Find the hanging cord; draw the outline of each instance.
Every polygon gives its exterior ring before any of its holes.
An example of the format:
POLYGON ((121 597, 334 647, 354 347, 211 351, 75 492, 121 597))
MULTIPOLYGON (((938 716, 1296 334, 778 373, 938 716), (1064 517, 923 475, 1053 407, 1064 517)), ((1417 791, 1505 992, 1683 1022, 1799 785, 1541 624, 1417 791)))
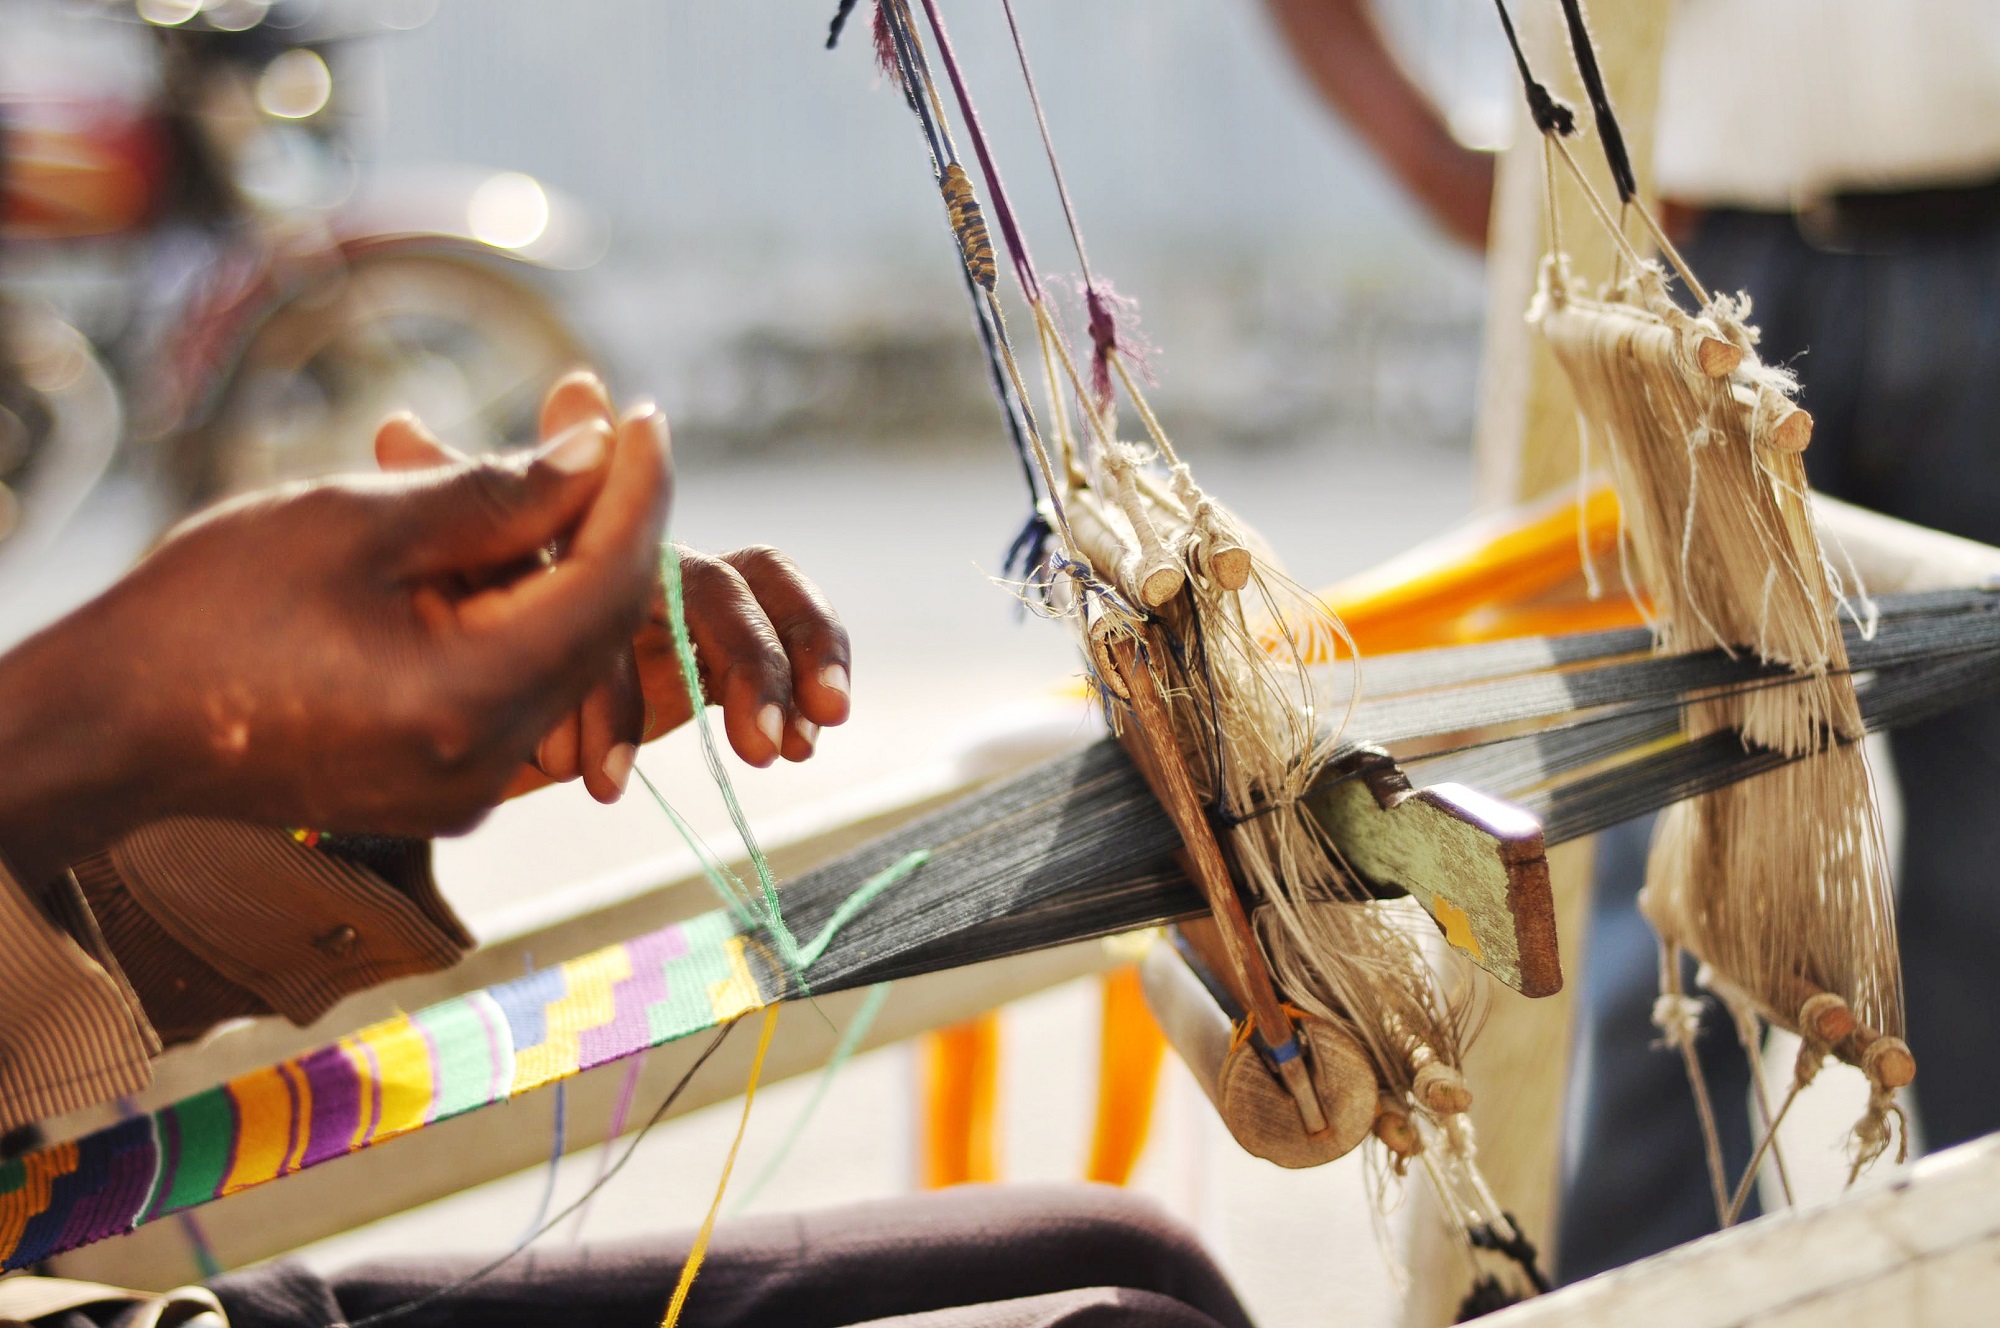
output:
POLYGON ((1092 385, 1098 410, 1105 410, 1111 399, 1110 364, 1114 355, 1124 355, 1145 367, 1145 348, 1131 323, 1131 302, 1118 295, 1107 282, 1100 282, 1092 270, 1077 214, 1054 146, 1051 130, 1032 70, 1012 0, 1001 0, 1029 101, 1034 114, 1060 204, 1080 267, 1088 331, 1094 347, 1092 385))
POLYGON ((553 1203, 560 1176, 561 1163, 565 1153, 568 1079, 560 1079, 554 1085, 552 1140, 549 1160, 544 1167, 544 1181, 542 1191, 532 1216, 515 1244, 522 1246, 532 1240, 545 1228, 547 1215, 553 1203))
MULTIPOLYGON (((1650 210, 1637 200, 1636 181, 1624 140, 1608 98, 1578 0, 1562 0, 1579 69, 1596 114, 1608 164, 1623 204, 1629 204, 1700 306, 1707 308, 1712 299, 1650 210)), ((1531 117, 1547 143, 1564 161, 1598 218, 1618 246, 1620 256, 1636 271, 1645 265, 1563 141, 1576 130, 1574 110, 1554 97, 1533 74, 1504 0, 1495 0, 1502 27, 1520 74, 1531 117)), ((1552 229, 1556 224, 1552 191, 1548 210, 1552 229)), ((1559 235, 1551 250, 1560 253, 1559 235)))
POLYGON ((1501 24, 1521 77, 1532 120, 1541 134, 1562 137, 1573 135, 1576 131, 1574 109, 1555 97, 1532 73, 1504 0, 1495 0, 1501 24))
MULTIPOLYGON (((1023 290, 1031 302, 1040 301, 1042 293, 1028 249, 978 117, 977 112, 935 0, 920 0, 937 43, 938 54, 957 101, 966 133, 987 182, 995 219, 1023 290)), ((899 10, 904 0, 890 0, 899 10)))
POLYGON ((1660 951, 1660 995, 1655 1001, 1651 1019, 1667 1046, 1679 1052, 1696 1106, 1718 1224, 1726 1226, 1731 1197, 1725 1169, 1716 1118, 1697 1050, 1703 1003, 1686 995, 1680 981, 1681 947, 1662 939, 1660 951))
MULTIPOLYGON (((991 262, 990 248, 966 250, 966 239, 985 237, 983 220, 975 234, 966 223, 977 200, 970 198, 970 182, 958 163, 948 124, 905 0, 879 0, 876 16, 894 57, 896 73, 931 151, 934 177, 945 196, 955 236, 960 242, 961 257, 996 390, 1011 421, 1018 419, 1022 429, 1013 439, 1029 478, 1031 503, 1039 516, 1041 498, 1044 494, 1054 520, 1051 529, 1063 545, 1063 559, 1074 562, 1075 539, 1069 530, 1060 495, 1006 331, 1005 321, 989 281, 981 280, 991 262), (1036 493, 1035 475, 1040 476, 1042 495, 1036 493)), ((1034 518, 1015 546, 1031 548, 1037 542, 1034 518)), ((1010 213, 1001 219, 1004 237, 1014 227, 1010 213)))
POLYGON ((533 1241, 556 1227, 586 1206, 627 1165, 651 1130, 664 1119, 696 1075, 739 1022, 735 1018, 719 1029, 636 1134, 615 1163, 577 1199, 554 1215, 539 1230, 502 1255, 465 1276, 405 1302, 352 1321, 340 1320, 330 1324, 325 1328, 368 1328, 398 1319, 483 1281, 518 1257, 533 1241))
POLYGON ((1592 108, 1608 167, 1622 203, 1632 204, 1639 194, 1636 179, 1622 131, 1612 107, 1580 0, 1561 0, 1573 55, 1592 108))
POLYGON ((830 24, 824 48, 831 51, 836 48, 845 27, 858 0, 839 0, 838 8, 830 24))

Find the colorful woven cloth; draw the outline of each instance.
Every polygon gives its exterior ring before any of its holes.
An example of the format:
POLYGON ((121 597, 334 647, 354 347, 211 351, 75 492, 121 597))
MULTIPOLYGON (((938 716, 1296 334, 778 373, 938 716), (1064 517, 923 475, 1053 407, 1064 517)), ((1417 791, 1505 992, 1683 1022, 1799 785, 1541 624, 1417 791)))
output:
POLYGON ((728 913, 718 911, 591 953, 552 969, 388 1019, 295 1058, 249 1073, 151 1114, 0 1164, 0 1267, 10 1271, 482 1106, 506 1100, 587 1069, 718 1025, 777 999, 781 983, 728 913))

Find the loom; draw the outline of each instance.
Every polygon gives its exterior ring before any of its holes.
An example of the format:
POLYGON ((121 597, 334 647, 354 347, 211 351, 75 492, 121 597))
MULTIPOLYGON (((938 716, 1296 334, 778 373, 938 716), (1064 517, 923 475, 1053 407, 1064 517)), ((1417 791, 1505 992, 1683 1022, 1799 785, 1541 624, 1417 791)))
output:
MULTIPOLYGON (((1106 738, 914 822, 785 885, 786 913, 801 936, 814 936, 859 886, 922 850, 929 858, 853 918, 802 975, 787 974, 768 945, 725 909, 388 1021, 152 1113, 0 1165, 0 1258, 12 1269, 316 1165, 810 991, 821 994, 1208 914, 1206 899, 1177 861, 1179 832, 1119 744, 1106 738)), ((1790 685, 1769 667, 1720 653, 1654 657, 1645 628, 1621 628, 1556 637, 1515 639, 1378 657, 1370 662, 1370 700, 1355 714, 1347 747, 1309 799, 1378 895, 1460 900, 1466 914, 1535 925, 1537 903, 1508 895, 1521 845, 1563 843, 1685 796, 1756 776, 1787 758, 1721 735, 1687 736, 1680 721, 1685 698, 1725 689, 1790 685), (1443 873, 1411 874, 1404 823, 1485 813, 1492 855, 1443 873)), ((1849 638, 1864 718, 1871 730, 1916 722, 2000 688, 2000 590, 1969 588, 1884 594, 1874 639, 1849 638)), ((1902 564, 1913 582, 1924 568, 2000 570, 2000 553, 1871 518, 1888 539, 1874 549, 1876 565, 1902 564)), ((1439 934, 1515 987, 1537 980, 1509 964, 1504 936, 1454 930, 1448 914, 1439 934)))
MULTIPOLYGON (((1440 967, 1466 961, 1526 998, 1554 994, 1564 981, 1546 851, 1642 813, 1735 787, 1824 754, 1713 723, 1716 706, 1822 687, 1826 678, 1720 644, 1663 654, 1632 600, 1575 600, 1578 544, 1601 553, 1620 541, 1618 502, 1604 491, 1470 528, 1331 596, 1352 635, 1380 644, 1357 673, 1351 643, 1309 626, 1325 607, 1300 596, 1238 635, 1297 673, 1302 694, 1343 700, 1308 716, 1292 765, 1304 782, 1290 795, 1263 785, 1234 800, 1186 731, 1223 690, 1200 666, 1196 636, 1225 622, 1200 588, 1238 596, 1260 575, 1255 539, 1196 485, 1142 399, 1107 288, 1085 275, 1093 362, 1074 359, 1007 212, 999 220, 1046 365, 1046 408, 1038 423, 994 293, 1000 268, 970 175, 959 161, 907 0, 879 4, 877 44, 921 124, 1002 404, 1038 502, 1023 545, 1055 612, 1072 618, 1117 734, 933 812, 784 885, 784 945, 761 917, 724 907, 536 973, 394 1017, 162 1108, 0 1164, 0 1261, 13 1270, 789 1001, 1159 926, 1174 932, 1148 954, 1144 981, 1168 1032, 1239 1143, 1285 1166, 1318 1165, 1373 1139, 1404 1163, 1450 1143, 1467 1101, 1451 1060, 1387 1005, 1362 1033, 1293 1004, 1332 955, 1280 958, 1269 880, 1258 881, 1245 838, 1282 813, 1325 847, 1339 874, 1291 903, 1304 918, 1370 919, 1440 967), (1112 388, 1126 390, 1167 470, 1118 440, 1112 388)), ((1821 502, 1821 531, 1845 549, 1876 593, 1877 617, 1841 629, 1839 678, 1853 687, 1855 721, 1836 742, 1932 717, 2000 687, 2000 553, 1821 502)), ((967 126, 976 124, 933 0, 921 0, 967 126)), ((1471 1213, 1504 1232, 1512 1222, 1489 1203, 1471 1213)), ((976 135, 976 156, 995 195, 999 177, 976 135)), ((1832 1039, 1829 1051, 1854 1060, 1867 1050, 1832 1039)))

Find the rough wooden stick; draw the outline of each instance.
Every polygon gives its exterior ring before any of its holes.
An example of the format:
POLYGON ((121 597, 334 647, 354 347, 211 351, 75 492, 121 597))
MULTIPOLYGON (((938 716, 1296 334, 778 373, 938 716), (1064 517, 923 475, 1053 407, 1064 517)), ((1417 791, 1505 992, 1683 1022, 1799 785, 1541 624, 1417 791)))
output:
MULTIPOLYGON (((1295 1032, 1278 996, 1221 849, 1208 822, 1173 734, 1171 719, 1151 675, 1140 658, 1138 639, 1126 636, 1112 644, 1112 655, 1125 682, 1132 710, 1124 743, 1180 834, 1187 851, 1187 865, 1214 915, 1228 963, 1238 977, 1252 1025, 1267 1047, 1298 1046, 1295 1032)), ((1326 1117, 1306 1065, 1296 1056, 1275 1065, 1279 1076, 1297 1104, 1308 1135, 1326 1129, 1326 1117)), ((1153 649, 1163 651, 1165 646, 1154 641, 1153 649)))

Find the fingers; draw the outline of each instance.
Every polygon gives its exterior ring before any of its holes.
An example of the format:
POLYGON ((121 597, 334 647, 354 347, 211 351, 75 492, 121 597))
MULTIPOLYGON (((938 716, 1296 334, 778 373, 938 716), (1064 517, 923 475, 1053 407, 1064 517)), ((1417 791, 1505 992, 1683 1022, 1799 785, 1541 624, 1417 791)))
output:
POLYGON ((608 804, 621 798, 631 775, 644 725, 645 708, 633 655, 630 648, 620 651, 610 675, 586 696, 580 711, 580 767, 585 786, 597 801, 608 804))
POLYGON ((799 761, 811 753, 819 727, 843 724, 850 714, 851 657, 848 637, 836 613, 815 585, 803 575, 786 555, 767 546, 755 546, 722 556, 746 581, 771 623, 789 661, 793 692, 792 732, 787 734, 787 758, 799 761))
POLYGON ((738 756, 753 766, 766 767, 786 753, 787 738, 792 738, 795 761, 811 753, 807 742, 801 752, 797 739, 790 660, 774 627, 745 578, 731 564, 707 555, 681 550, 688 631, 702 665, 708 696, 723 706, 725 732, 738 756))
POLYGON ((604 384, 597 375, 586 370, 578 370, 566 375, 556 383, 545 397, 540 412, 540 438, 550 438, 578 424, 594 419, 602 420, 607 426, 615 426, 616 416, 604 384))
POLYGON ((580 712, 571 712, 563 716, 536 746, 535 763, 552 781, 562 784, 577 779, 582 772, 581 727, 580 712))
MULTIPOLYGON (((671 497, 672 479, 664 419, 650 405, 622 420, 598 492, 576 525, 565 556, 549 570, 467 598, 458 605, 459 621, 471 636, 490 638, 521 681, 536 680, 575 701, 603 675, 605 661, 624 648, 644 619, 656 573, 659 542, 671 497)), ((571 430, 565 437, 602 427, 594 421, 571 430)))
MULTIPOLYGON (((390 491, 389 498, 399 504, 396 521, 387 536, 395 543, 400 573, 413 579, 472 572, 530 557, 580 521, 608 482, 615 450, 611 432, 600 420, 582 422, 542 445, 524 464, 485 460, 442 471, 408 490, 390 491)), ((400 429, 390 430, 392 455, 410 456, 418 443, 400 429)))
POLYGON ((390 416, 378 429, 374 447, 378 466, 385 472, 415 470, 462 463, 469 460, 465 455, 436 439, 412 412, 402 411, 390 416))

